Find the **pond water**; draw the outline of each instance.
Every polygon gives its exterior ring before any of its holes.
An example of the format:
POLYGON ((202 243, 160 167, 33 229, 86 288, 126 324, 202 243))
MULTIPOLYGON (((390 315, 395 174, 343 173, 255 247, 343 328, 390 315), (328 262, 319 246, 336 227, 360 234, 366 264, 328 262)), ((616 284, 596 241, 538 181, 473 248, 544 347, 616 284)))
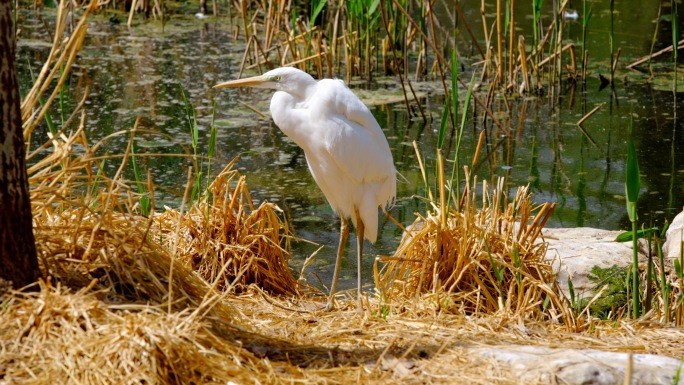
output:
MULTIPOLYGON (((93 17, 84 48, 70 78, 66 110, 79 99, 85 82, 92 88, 87 102, 88 136, 93 142, 119 130, 130 129, 139 115, 140 129, 150 131, 136 136, 140 153, 193 153, 182 91, 194 109, 200 128, 198 153, 206 155, 214 106, 219 134, 213 172, 217 172, 236 156, 241 155, 236 167, 244 174, 255 201, 272 201, 280 206, 299 237, 325 246, 310 269, 309 283, 329 285, 340 224, 308 172, 302 151, 284 136, 268 117, 262 117, 241 105, 240 101, 267 113, 271 92, 266 90, 212 90, 212 85, 237 77, 245 43, 233 40, 233 27, 228 19, 194 19, 194 9, 187 7, 163 24, 153 21, 139 23, 132 28, 111 22, 107 12, 93 17)), ((623 69, 624 65, 649 52, 657 11, 657 2, 619 4, 627 8, 616 14, 615 40, 622 53, 615 86, 601 89, 598 73, 608 75, 608 4, 592 2, 594 9, 586 46, 590 52, 590 75, 585 87, 565 82, 553 97, 514 97, 494 102, 506 130, 497 130, 487 123, 486 160, 475 170, 481 180, 504 176, 510 189, 530 183, 535 202, 556 201, 559 205, 547 226, 560 227, 588 226, 609 229, 626 229, 628 225, 624 200, 624 174, 629 126, 633 125, 642 176, 642 189, 639 204, 640 221, 660 223, 673 217, 684 206, 684 133, 676 112, 682 110, 683 95, 675 99, 667 81, 646 82, 647 74, 623 69), (580 127, 575 122, 598 105, 603 106, 580 127)), ((362 80, 351 85, 369 105, 388 138, 398 170, 407 178, 398 185, 398 201, 389 213, 406 226, 413 221, 416 212, 424 212, 424 187, 412 143, 415 139, 430 164, 435 149, 443 98, 438 84, 420 79, 413 84, 427 95, 420 100, 430 119, 408 119, 404 102, 386 103, 386 94, 400 94, 396 80, 378 77, 369 91, 362 80)), ((30 70, 37 73, 50 51, 45 25, 53 25, 49 8, 40 13, 21 13, 18 59, 22 91, 26 93, 31 83, 30 70)), ((188 158, 160 157, 145 158, 144 167, 150 170, 157 187, 156 194, 157 205, 178 205, 185 188, 188 158)), ((378 243, 366 246, 365 283, 371 284, 373 256, 391 254, 398 246, 401 230, 382 217, 378 243)), ((464 133, 460 157, 462 164, 471 162, 482 126, 481 119, 470 118, 464 133)), ((355 238, 351 236, 339 287, 355 287, 355 238)), ((474 32, 480 31, 479 0, 459 3, 474 32)), ((303 262, 318 246, 298 241, 293 251, 293 271, 298 272, 303 262)), ((661 21, 656 50, 670 44, 668 24, 661 21)), ((108 141, 107 153, 123 153, 128 136, 108 141)), ((568 39, 580 44, 581 22, 568 21, 568 39)), ((466 58, 474 50, 466 38, 458 38, 457 45, 466 58)), ((467 82, 472 71, 480 69, 467 60, 462 79, 467 82)), ((443 10, 444 20, 450 20, 454 10, 443 10)), ((59 121, 60 110, 55 106, 52 119, 59 121)), ((521 31, 528 35, 528 23, 521 23, 521 31)), ((520 15, 530 15, 531 11, 521 8, 520 15)), ((454 138, 447 140, 452 151, 454 138)), ((107 167, 117 168, 113 161, 107 167)), ((544 9, 547 18, 551 9, 544 9)))

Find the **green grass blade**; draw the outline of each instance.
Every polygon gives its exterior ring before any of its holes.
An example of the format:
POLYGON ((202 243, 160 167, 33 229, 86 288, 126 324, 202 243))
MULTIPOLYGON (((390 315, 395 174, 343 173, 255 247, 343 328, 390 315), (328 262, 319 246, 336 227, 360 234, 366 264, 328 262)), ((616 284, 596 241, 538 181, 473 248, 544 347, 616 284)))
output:
MULTIPOLYGON (((65 119, 65 115, 66 103, 65 101, 66 97, 66 93, 64 85, 63 84, 61 88, 60 86, 59 95, 60 116, 61 120, 61 126, 64 127, 65 119)), ((60 68, 60 77, 61 79, 64 75, 64 63, 60 68)))
MULTIPOLYGON (((49 113, 49 112, 45 114, 44 118, 48 127, 48 128, 53 136, 53 137, 57 137, 58 131, 49 113)), ((31 69, 30 62, 28 66, 32 82, 35 83, 36 79, 35 78, 32 70, 31 69)), ((44 100, 41 96, 38 100, 41 106, 42 107, 46 106, 44 100)))
POLYGON ((574 285, 571 279, 569 277, 567 281, 570 297, 571 302, 571 306, 577 310, 576 296, 575 295, 574 285))
MULTIPOLYGON (((670 320, 670 285, 666 278, 665 271, 665 265, 664 256, 661 239, 664 237, 665 233, 663 229, 660 234, 656 233, 654 236, 656 246, 656 250, 659 264, 659 288, 663 302, 663 311, 665 324, 669 324, 670 320)), ((663 228, 668 228, 667 223, 663 228)))
MULTIPOLYGON (((672 35, 673 47, 677 47, 679 43, 679 27, 678 8, 677 1, 672 1, 670 2, 672 9, 672 15, 671 19, 672 23, 672 35)), ((678 53, 678 49, 673 49, 673 91, 676 95, 677 89, 678 73, 677 69, 678 53)))
POLYGON ((444 105, 440 123, 440 126, 438 134, 438 139, 437 148, 441 150, 446 136, 446 131, 447 123, 449 119, 449 109, 448 96, 444 105))
POLYGON ((311 12, 310 23, 312 26, 315 25, 315 22, 320 13, 323 9, 325 6, 327 2, 327 0, 319 0, 315 1, 312 1, 311 4, 312 10, 311 12))
POLYGON ((194 150, 195 155, 197 154, 197 150, 198 138, 199 135, 197 122, 195 112, 188 100, 185 93, 181 87, 181 95, 182 95, 185 107, 185 115, 191 135, 192 139, 192 146, 194 150))
POLYGON ((106 158, 104 158, 101 163, 96 161, 94 162, 97 166, 98 170, 91 186, 90 193, 89 195, 92 197, 92 201, 95 202, 96 200, 97 195, 99 195, 99 187, 102 182, 101 180, 101 176, 102 176, 106 161, 106 158))
POLYGON ((209 190, 211 174, 211 170, 212 162, 215 152, 217 136, 217 132, 218 128, 215 124, 216 108, 217 103, 214 100, 213 106, 212 115, 210 136, 208 150, 208 156, 206 176, 206 180, 205 193, 209 195, 209 190))
POLYGON ((633 134, 630 129, 630 135, 628 145, 628 156, 626 168, 626 184, 625 184, 627 204, 627 209, 630 221, 634 222, 637 220, 636 205, 638 199, 640 188, 640 180, 639 167, 634 143, 633 134))
MULTIPOLYGON (((640 186, 640 182, 639 167, 634 142, 634 135, 633 128, 630 121, 630 126, 628 148, 628 157, 626 167, 626 179, 625 183, 627 212, 632 225, 632 234, 638 234, 637 223, 637 201, 639 196, 640 186)), ((635 319, 639 317, 639 276, 638 249, 637 238, 635 235, 632 239, 633 258, 632 271, 632 315, 635 319)))
MULTIPOLYGON (((637 239, 643 239, 648 237, 659 232, 659 230, 656 226, 651 228, 643 229, 637 231, 637 239)), ((633 233, 630 231, 620 233, 615 239, 615 242, 620 242, 620 243, 624 242, 633 241, 633 233)))
POLYGON ((136 146, 135 141, 131 147, 131 157, 137 189, 139 194, 141 194, 140 204, 141 210, 141 214, 145 216, 149 216, 150 203, 150 199, 147 193, 146 189, 145 184, 142 180, 142 176, 138 165, 136 159, 136 146))
POLYGON ((456 118, 458 115, 459 98, 458 97, 458 70, 459 64, 455 48, 452 50, 451 71, 452 75, 451 80, 451 87, 452 113, 454 117, 454 122, 457 122, 456 118))
MULTIPOLYGON (((460 167, 459 158, 460 146, 467 119, 468 112, 473 93, 475 81, 475 73, 473 73, 470 81, 468 90, 465 98, 463 111, 461 115, 461 120, 458 133, 458 138, 456 143, 454 159, 454 164, 450 180, 450 184, 456 192, 457 205, 461 198, 460 189, 460 167)), ((449 203, 446 205, 449 206, 452 194, 449 194, 449 203)))

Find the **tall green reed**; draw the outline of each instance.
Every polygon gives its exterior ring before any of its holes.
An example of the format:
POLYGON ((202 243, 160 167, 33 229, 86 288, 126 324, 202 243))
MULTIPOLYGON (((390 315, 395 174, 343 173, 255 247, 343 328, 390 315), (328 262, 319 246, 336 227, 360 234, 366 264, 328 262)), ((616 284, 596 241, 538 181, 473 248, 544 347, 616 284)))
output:
MULTIPOLYGON (((211 171, 212 162, 215 152, 217 136, 217 128, 215 124, 216 109, 217 103, 214 99, 212 110, 211 126, 209 143, 208 148, 208 154, 206 178, 207 178, 206 184, 207 188, 210 185, 211 171)), ((211 192, 207 189, 207 195, 211 192)))
POLYGON ((213 100, 209 142, 206 156, 201 155, 199 147, 199 126, 196 113, 194 108, 189 101, 183 89, 180 89, 184 104, 184 116, 191 138, 191 144, 193 151, 192 157, 195 168, 195 177, 190 197, 191 201, 196 201, 206 194, 210 194, 209 187, 211 183, 211 175, 212 161, 214 157, 216 145, 218 128, 215 123, 217 101, 213 100), (204 179, 206 173, 206 180, 204 179))
POLYGON ((106 164, 107 156, 105 155, 101 162, 94 161, 97 168, 96 174, 92 181, 89 181, 90 187, 88 191, 88 195, 90 198, 89 206, 97 206, 97 199, 94 199, 99 195, 100 187, 104 182, 103 178, 104 172, 104 168, 106 164))
MULTIPOLYGON (((199 128, 197 121, 195 110, 188 100, 184 90, 180 89, 184 104, 185 119, 191 136, 191 144, 193 151, 193 159, 196 165, 198 164, 198 150, 199 128)), ((202 189, 202 181, 203 175, 202 168, 200 165, 195 171, 195 182, 194 182, 191 194, 191 202, 197 201, 201 195, 202 189)))
POLYGON ((657 236, 655 238, 655 246, 660 267, 659 282, 660 283, 659 288, 662 295, 663 301, 663 307, 664 321, 667 325, 670 321, 670 295, 672 290, 671 285, 666 278, 665 271, 665 266, 664 255, 661 242, 661 237, 657 236))
MULTIPOLYGON (((59 107, 61 122, 61 126, 64 127, 66 115, 66 88, 64 84, 60 87, 59 94, 59 107)), ((65 76, 70 76, 70 74, 65 73, 65 64, 60 65, 60 77, 65 76)))
MULTIPOLYGON (((541 19, 541 11, 543 0, 533 0, 533 36, 534 46, 540 53, 541 51, 539 45, 541 41, 541 31, 540 27, 541 19)), ((536 56, 533 58, 535 65, 538 63, 538 55, 534 55, 536 56)))
POLYGON ((372 60, 373 46, 379 32, 380 22, 381 15, 379 11, 379 4, 380 0, 351 0, 346 2, 348 17, 349 31, 357 31, 359 35, 358 41, 361 43, 356 46, 356 54, 358 58, 363 58, 364 65, 362 69, 367 75, 369 82, 372 71, 372 60))
POLYGON ((614 44, 614 0, 610 0, 610 31, 609 35, 610 51, 610 72, 611 76, 610 79, 611 85, 614 84, 615 61, 614 44))
POLYGON ((139 199, 141 213, 143 216, 147 216, 150 214, 151 202, 150 197, 150 193, 151 192, 147 191, 146 184, 143 180, 140 166, 138 165, 137 156, 136 158, 137 151, 136 149, 137 145, 134 139, 131 148, 131 160, 133 168, 136 185, 138 192, 141 196, 140 201, 139 199))
POLYGON ((582 26, 582 48, 581 52, 582 70, 583 77, 582 81, 586 83, 586 67, 585 69, 587 52, 586 45, 586 41, 587 33, 592 14, 593 7, 587 10, 587 0, 583 0, 582 26))
MULTIPOLYGON (((53 137, 58 135, 58 130, 49 112, 47 112, 44 117, 47 126, 49 130, 53 137)), ((33 71, 29 62, 27 67, 29 71, 31 77, 32 83, 35 83, 36 81, 33 71)), ((38 99, 39 103, 41 107, 45 107, 45 101, 42 95, 38 99)), ((60 92, 61 95, 61 89, 60 92)))
POLYGON ((310 24, 311 26, 315 25, 317 19, 319 15, 326 5, 327 4, 327 0, 312 0, 311 3, 311 7, 310 24))
POLYGON ((676 98, 677 89, 678 75, 677 67, 678 55, 679 29, 678 6, 678 1, 674 0, 671 1, 672 13, 671 19, 672 31, 673 57, 673 92, 676 98))
MULTIPOLYGON (((459 159, 461 142, 464 131, 470 105, 473 96, 475 81, 475 73, 473 73, 463 104, 463 109, 460 122, 458 129, 458 136, 454 153, 454 164, 450 179, 450 183, 453 187, 452 188, 456 193, 456 205, 460 205, 461 199, 460 186, 461 182, 460 175, 460 168, 461 168, 459 159)), ((458 102, 457 91, 455 95, 456 100, 454 101, 455 109, 454 115, 457 115, 458 107, 458 102)), ((456 86, 452 81, 452 87, 456 86)), ((451 194, 448 198, 451 199, 451 194)))
POLYGON ((637 220, 637 204, 640 187, 640 180, 639 167, 634 143, 633 132, 633 128, 630 123, 630 130, 628 146, 628 155, 626 169, 626 181, 625 185, 626 193, 626 204, 628 216, 632 226, 633 257, 632 274, 632 293, 631 291, 632 314, 633 318, 638 318, 640 314, 639 299, 639 280, 638 253, 637 220))

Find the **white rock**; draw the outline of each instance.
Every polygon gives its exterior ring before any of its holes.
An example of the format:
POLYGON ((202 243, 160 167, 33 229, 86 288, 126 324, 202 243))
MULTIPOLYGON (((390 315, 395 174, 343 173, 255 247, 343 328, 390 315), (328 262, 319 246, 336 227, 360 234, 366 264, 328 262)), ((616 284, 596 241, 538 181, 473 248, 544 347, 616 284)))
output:
MULTIPOLYGON (((494 360, 509 367, 513 373, 522 383, 575 384, 611 385, 624 383, 624 379, 629 358, 629 353, 608 352, 590 349, 562 349, 539 346, 504 346, 474 347, 467 350, 488 360, 494 360)), ((643 385, 653 384, 684 384, 684 379, 680 379, 679 383, 673 382, 682 362, 674 358, 649 354, 632 354, 632 368, 631 383, 643 385)))
POLYGON ((680 257, 682 242, 682 235, 684 224, 684 211, 677 215, 669 226, 666 235, 666 240, 663 246, 663 252, 666 259, 675 259, 680 257))
MULTIPOLYGON (((546 228, 542 231, 543 239, 549 243, 546 258, 553 261, 554 271, 559 271, 558 284, 563 291, 569 298, 568 278, 571 278, 576 296, 581 297, 588 297, 593 296, 592 291, 597 284, 588 279, 592 266, 598 266, 605 269, 614 266, 624 267, 631 264, 633 259, 631 242, 615 243, 615 239, 621 232, 582 227, 583 228, 546 228)), ((645 255, 640 249, 640 258, 642 261, 645 255)))

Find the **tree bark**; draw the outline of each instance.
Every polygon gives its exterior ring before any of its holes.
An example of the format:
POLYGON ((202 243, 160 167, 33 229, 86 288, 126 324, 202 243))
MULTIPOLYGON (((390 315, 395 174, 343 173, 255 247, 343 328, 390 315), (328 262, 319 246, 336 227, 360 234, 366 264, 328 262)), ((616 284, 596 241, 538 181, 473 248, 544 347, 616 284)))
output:
POLYGON ((11 0, 0 0, 0 284, 4 281, 17 289, 35 282, 40 276, 32 227, 32 215, 30 201, 28 179, 25 162, 25 146, 23 138, 18 79, 16 68, 16 46, 13 25, 11 0))

